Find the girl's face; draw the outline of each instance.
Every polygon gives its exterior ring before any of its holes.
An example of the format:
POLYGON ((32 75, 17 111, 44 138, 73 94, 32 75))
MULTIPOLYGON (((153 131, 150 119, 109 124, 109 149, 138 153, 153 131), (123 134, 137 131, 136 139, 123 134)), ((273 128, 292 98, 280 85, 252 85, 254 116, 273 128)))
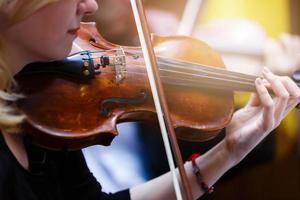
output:
POLYGON ((7 45, 17 54, 26 54, 22 56, 31 62, 36 61, 44 61, 63 58, 68 55, 72 46, 72 42, 76 37, 76 33, 79 28, 81 19, 84 15, 92 13, 98 9, 97 1, 93 0, 61 0, 49 4, 40 9, 22 21, 8 28, 1 33, 7 45))

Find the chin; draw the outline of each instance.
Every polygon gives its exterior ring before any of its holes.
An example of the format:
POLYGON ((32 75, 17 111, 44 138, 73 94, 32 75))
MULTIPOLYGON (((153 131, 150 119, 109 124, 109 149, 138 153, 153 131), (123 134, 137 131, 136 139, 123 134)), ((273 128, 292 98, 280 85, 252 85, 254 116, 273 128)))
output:
POLYGON ((71 45, 67 48, 61 48, 59 49, 55 48, 55 51, 48 52, 50 53, 44 57, 46 61, 49 60, 47 61, 52 60, 61 60, 67 57, 69 54, 71 50, 71 45))

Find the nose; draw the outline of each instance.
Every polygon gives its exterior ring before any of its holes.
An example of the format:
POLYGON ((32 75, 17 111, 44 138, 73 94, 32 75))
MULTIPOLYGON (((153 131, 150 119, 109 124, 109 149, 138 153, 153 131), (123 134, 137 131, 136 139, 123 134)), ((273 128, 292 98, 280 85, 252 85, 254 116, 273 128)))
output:
POLYGON ((80 15, 88 15, 93 13, 98 10, 98 2, 97 4, 96 0, 83 0, 79 2, 77 9, 77 14, 80 15))

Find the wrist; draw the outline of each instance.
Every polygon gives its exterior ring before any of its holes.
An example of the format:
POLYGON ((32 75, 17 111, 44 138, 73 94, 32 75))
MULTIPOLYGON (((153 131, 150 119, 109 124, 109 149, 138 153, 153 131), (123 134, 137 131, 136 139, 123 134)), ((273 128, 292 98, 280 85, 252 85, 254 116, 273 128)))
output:
POLYGON ((228 149, 225 140, 223 140, 206 153, 200 157, 196 160, 197 164, 201 170, 204 177, 204 181, 205 179, 208 185, 208 186, 212 186, 220 177, 221 176, 236 164, 236 160, 233 158, 235 158, 228 149))
POLYGON ((232 167, 238 164, 255 146, 244 143, 237 142, 229 139, 224 139, 224 148, 226 153, 225 153, 228 157, 228 158, 231 162, 232 167))
POLYGON ((254 149, 256 145, 260 142, 267 136, 269 132, 264 132, 257 130, 258 131, 253 131, 253 133, 251 133, 251 137, 244 138, 239 135, 241 134, 232 134, 235 136, 229 136, 227 135, 224 140, 224 145, 228 155, 230 160, 232 161, 234 165, 238 164, 247 155, 254 149))
POLYGON ((224 140, 220 142, 220 157, 222 157, 224 163, 231 168, 237 164, 239 162, 234 149, 234 146, 230 145, 227 140, 224 140))

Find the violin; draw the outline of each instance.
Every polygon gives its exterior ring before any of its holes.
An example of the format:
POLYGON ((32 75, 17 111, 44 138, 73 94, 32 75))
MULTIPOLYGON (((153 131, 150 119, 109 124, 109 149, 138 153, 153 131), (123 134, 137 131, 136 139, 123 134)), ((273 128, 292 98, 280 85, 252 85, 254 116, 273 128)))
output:
MULTIPOLYGON (((118 133, 116 127, 117 123, 132 121, 143 121, 155 124, 157 121, 143 56, 140 47, 120 46, 106 41, 98 32, 95 23, 82 23, 76 40, 74 44, 85 50, 70 56, 64 60, 45 63, 34 63, 27 66, 16 76, 20 92, 27 97, 16 102, 19 110, 27 116, 24 129, 30 139, 35 143, 46 148, 58 150, 73 150, 97 144, 108 145, 118 133)), ((227 71, 219 54, 203 42, 191 37, 181 36, 157 36, 153 35, 152 40, 157 58, 159 69, 171 116, 171 120, 178 138, 193 141, 204 141, 214 137, 230 122, 234 110, 233 103, 233 91, 237 90, 248 91, 255 91, 254 81, 256 77, 240 73, 227 71)))

